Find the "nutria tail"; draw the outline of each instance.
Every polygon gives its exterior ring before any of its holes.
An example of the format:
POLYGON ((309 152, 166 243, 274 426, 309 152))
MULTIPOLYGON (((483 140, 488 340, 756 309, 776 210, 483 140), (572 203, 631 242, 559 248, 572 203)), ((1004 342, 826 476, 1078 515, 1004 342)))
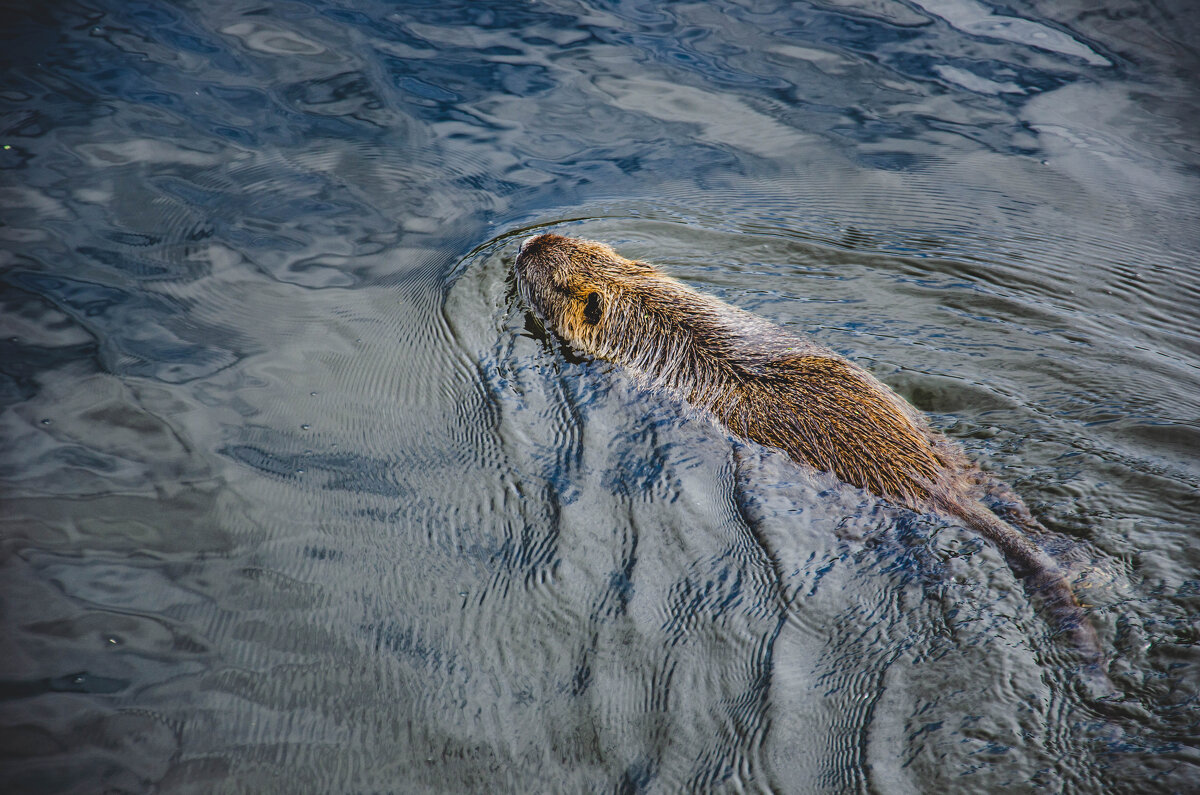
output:
POLYGON ((952 497, 934 498, 943 511, 962 520, 968 527, 996 545, 1013 571, 1024 579, 1030 592, 1040 599, 1058 627, 1066 634, 1085 665, 1099 674, 1100 678, 1112 689, 1105 672, 1106 663, 1099 637, 1076 598, 1065 573, 1054 558, 1035 544, 1024 534, 998 517, 977 501, 952 497))

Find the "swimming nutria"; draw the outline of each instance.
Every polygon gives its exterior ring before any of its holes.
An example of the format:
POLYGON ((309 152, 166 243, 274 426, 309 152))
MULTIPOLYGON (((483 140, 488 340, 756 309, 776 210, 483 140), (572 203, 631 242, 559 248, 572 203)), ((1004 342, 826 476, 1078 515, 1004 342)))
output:
MULTIPOLYGON (((759 318, 681 284, 648 264, 627 260, 605 244, 542 233, 524 241, 515 268, 521 295, 561 337, 583 352, 625 366, 643 385, 672 394, 713 417, 735 435, 782 450, 795 460, 913 510, 956 519, 994 543, 1012 567, 1039 594, 1089 665, 1104 668, 1099 641, 1056 561, 1021 532, 990 511, 976 498, 989 479, 951 442, 930 429, 923 415, 873 376, 842 357, 759 318)), ((1015 496, 998 482, 997 490, 1013 501, 1017 519, 1031 528, 1042 529, 1015 496)))

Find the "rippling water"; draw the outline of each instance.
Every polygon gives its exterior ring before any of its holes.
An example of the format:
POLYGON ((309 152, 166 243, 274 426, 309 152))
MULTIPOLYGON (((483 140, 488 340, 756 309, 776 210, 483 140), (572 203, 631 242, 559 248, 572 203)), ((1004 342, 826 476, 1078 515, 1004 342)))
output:
POLYGON ((991 4, 974 0, 836 0, 829 2, 171 2, 91 0, 85 3, 6 3, 0 51, 0 627, 0 772, 9 792, 417 791, 1184 792, 1200 787, 1200 274, 1200 26, 1183 0, 991 4), (1116 696, 1089 689, 1069 648, 994 550, 963 529, 902 511, 750 447, 548 337, 517 299, 511 268, 521 237, 542 228, 603 240, 698 287, 813 337, 871 368, 1022 495, 1052 532, 1040 541, 1070 568, 1108 653, 1116 696))

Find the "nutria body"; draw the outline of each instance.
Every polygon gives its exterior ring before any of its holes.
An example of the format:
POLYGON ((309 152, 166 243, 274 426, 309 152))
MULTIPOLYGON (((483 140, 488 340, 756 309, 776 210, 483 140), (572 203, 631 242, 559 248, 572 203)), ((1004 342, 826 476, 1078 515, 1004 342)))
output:
MULTIPOLYGON (((989 478, 948 440, 933 431, 918 411, 863 369, 840 356, 757 317, 690 288, 646 264, 625 259, 605 244, 542 233, 525 241, 515 264, 520 292, 550 328, 582 352, 627 367, 644 386, 668 393, 709 414, 736 436, 782 450, 793 459, 911 509, 958 520, 994 543, 1064 628, 1089 665, 1104 665, 1097 636, 1078 604, 1060 566, 1021 531, 1002 520, 979 502, 989 478)), ((1012 500, 1017 521, 1032 529, 1042 529, 1019 501, 999 483, 996 487, 1012 500)))

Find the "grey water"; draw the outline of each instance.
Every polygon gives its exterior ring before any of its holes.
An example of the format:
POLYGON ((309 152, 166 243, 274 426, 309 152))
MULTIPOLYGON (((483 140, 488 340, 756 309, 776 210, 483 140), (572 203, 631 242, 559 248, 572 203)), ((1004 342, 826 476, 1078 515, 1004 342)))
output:
POLYGON ((383 2, 379 0, 68 0, 4 3, 0 50, 0 774, 4 792, 1197 792, 1200 779, 1200 23, 1186 0, 1070 2, 960 0, 383 2), (992 547, 957 525, 902 510, 735 439, 686 407, 640 391, 623 371, 575 354, 539 324, 517 295, 511 269, 521 239, 541 229, 597 239, 866 365, 1022 496, 1049 531, 1037 541, 1066 566, 1105 649, 1114 693, 1093 687, 1065 637, 992 547))

